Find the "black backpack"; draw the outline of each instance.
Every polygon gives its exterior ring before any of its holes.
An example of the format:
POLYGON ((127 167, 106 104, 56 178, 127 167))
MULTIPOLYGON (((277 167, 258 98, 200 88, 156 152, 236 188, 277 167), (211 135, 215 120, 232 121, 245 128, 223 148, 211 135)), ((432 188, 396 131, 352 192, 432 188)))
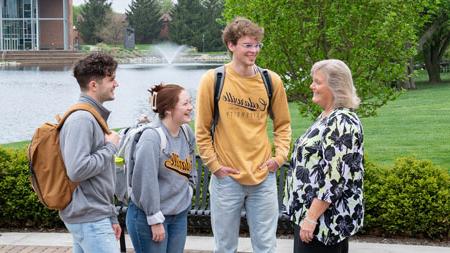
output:
MULTIPOLYGON (((211 127, 211 136, 214 137, 215 128, 218 122, 219 116, 219 107, 218 105, 223 87, 224 84, 225 74, 226 73, 224 64, 223 65, 215 69, 215 75, 214 98, 214 102, 213 121, 211 127)), ((268 111, 271 118, 273 119, 273 114, 271 104, 273 94, 272 83, 268 70, 261 68, 257 66, 257 69, 261 76, 265 86, 268 95, 269 101, 268 111)))

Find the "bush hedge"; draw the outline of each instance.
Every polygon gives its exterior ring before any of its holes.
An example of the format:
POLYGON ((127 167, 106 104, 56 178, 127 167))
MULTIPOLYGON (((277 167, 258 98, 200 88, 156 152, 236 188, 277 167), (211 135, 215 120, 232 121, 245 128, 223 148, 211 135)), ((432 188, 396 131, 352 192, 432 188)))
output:
POLYGON ((63 223, 60 220, 57 212, 49 210, 42 205, 39 201, 31 186, 29 179, 28 161, 24 150, 14 150, 4 149, 0 147, 0 227, 9 228, 22 228, 26 227, 39 228, 48 228, 63 227, 63 223))
POLYGON ((392 168, 381 169, 370 163, 366 164, 365 185, 365 198, 366 214, 365 231, 386 236, 392 236, 397 235, 422 238, 423 237, 435 239, 450 239, 450 179, 448 171, 432 164, 430 161, 422 160, 417 160, 411 157, 398 159, 392 168))
MULTIPOLYGON (((409 157, 398 159, 392 168, 383 168, 369 162, 365 161, 365 179, 364 188, 366 213, 363 233, 384 236, 404 236, 445 240, 450 238, 450 178, 448 170, 434 165, 429 161, 420 160, 409 157)), ((7 228, 15 227, 20 228, 28 227, 39 228, 47 228, 64 227, 56 211, 50 211, 40 204, 31 187, 25 151, 0 148, 0 227, 7 228)))

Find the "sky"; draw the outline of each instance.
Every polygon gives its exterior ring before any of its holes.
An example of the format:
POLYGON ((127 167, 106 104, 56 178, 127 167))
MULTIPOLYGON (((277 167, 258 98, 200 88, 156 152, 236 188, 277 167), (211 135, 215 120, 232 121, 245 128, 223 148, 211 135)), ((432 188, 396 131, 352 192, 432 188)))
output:
MULTIPOLYGON (((129 4, 131 3, 131 0, 111 0, 112 4, 112 9, 116 12, 121 13, 125 13, 125 9, 127 9, 129 4)), ((84 0, 73 0, 73 5, 79 5, 84 3, 86 1, 84 0)))

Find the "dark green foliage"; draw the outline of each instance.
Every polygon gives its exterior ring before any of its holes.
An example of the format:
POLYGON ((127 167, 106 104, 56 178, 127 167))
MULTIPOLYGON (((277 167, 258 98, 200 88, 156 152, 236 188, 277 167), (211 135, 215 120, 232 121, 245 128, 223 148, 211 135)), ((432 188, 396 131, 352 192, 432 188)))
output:
POLYGON ((413 158, 399 158, 392 169, 383 169, 377 168, 372 164, 366 164, 365 185, 365 203, 366 209, 365 232, 374 233, 385 236, 400 235, 414 237, 425 237, 435 239, 443 239, 448 238, 450 231, 450 177, 448 171, 433 165, 430 161, 422 160, 417 160, 413 158))
POLYGON ((62 223, 60 220, 56 211, 51 211, 44 207, 39 201, 31 186, 29 179, 28 161, 24 150, 9 150, 0 148, 0 227, 15 227, 19 228, 30 227, 38 228, 53 227, 62 227, 62 223))
POLYGON ((226 49, 222 40, 222 31, 224 28, 224 22, 221 22, 223 10, 223 0, 203 0, 202 3, 205 9, 204 18, 205 26, 204 31, 205 29, 204 36, 204 48, 198 48, 202 51, 225 51, 226 49))
POLYGON ((172 20, 170 23, 169 35, 171 40, 177 44, 193 46, 199 51, 210 51, 223 50, 224 48, 221 38, 221 31, 224 26, 218 22, 223 9, 223 0, 206 0, 202 2, 199 0, 179 0, 177 4, 174 7, 172 14, 172 20))
POLYGON ((173 6, 174 8, 174 2, 173 4, 172 0, 158 0, 158 2, 161 8, 160 13, 162 15, 167 13, 171 13, 173 6))
POLYGON ((159 34, 161 29, 161 8, 159 2, 156 0, 133 0, 129 6, 129 10, 126 11, 126 15, 130 26, 135 29, 135 37, 137 43, 151 43, 158 39, 159 34))
POLYGON ((170 23, 169 34, 170 40, 178 44, 183 45, 187 45, 196 47, 200 51, 202 47, 202 37, 204 24, 203 15, 204 11, 203 7, 200 3, 200 0, 179 0, 177 4, 174 7, 172 14, 172 20, 170 23))
POLYGON ((112 12, 111 3, 108 3, 108 0, 87 0, 81 9, 81 20, 78 22, 79 26, 78 28, 81 36, 85 43, 91 44, 95 44, 101 41, 101 39, 98 35, 102 28, 106 22, 106 17, 108 12, 112 12))

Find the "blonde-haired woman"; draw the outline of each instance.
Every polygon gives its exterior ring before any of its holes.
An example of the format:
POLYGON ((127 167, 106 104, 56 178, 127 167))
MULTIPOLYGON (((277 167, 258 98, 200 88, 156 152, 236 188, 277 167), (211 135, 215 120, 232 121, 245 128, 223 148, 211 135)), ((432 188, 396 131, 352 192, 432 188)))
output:
POLYGON ((286 183, 284 205, 294 224, 294 252, 329 252, 344 253, 348 252, 348 237, 354 234, 362 227, 364 211, 363 204, 363 130, 360 120, 354 111, 359 105, 360 100, 357 95, 352 79, 351 71, 345 63, 339 60, 331 59, 317 62, 313 66, 311 72, 313 81, 310 87, 313 93, 312 101, 320 106, 323 110, 321 114, 308 130, 295 142, 286 183))

